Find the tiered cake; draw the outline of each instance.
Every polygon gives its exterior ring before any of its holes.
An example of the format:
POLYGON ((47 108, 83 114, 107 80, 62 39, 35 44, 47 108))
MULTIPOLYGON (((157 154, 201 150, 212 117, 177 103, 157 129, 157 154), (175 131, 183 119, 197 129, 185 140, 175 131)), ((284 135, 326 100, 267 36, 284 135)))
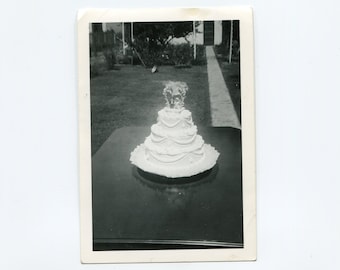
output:
POLYGON ((213 167, 217 160, 219 154, 212 146, 205 144, 203 138, 197 134, 197 129, 192 120, 191 112, 184 108, 184 100, 188 88, 185 82, 168 82, 163 91, 166 101, 166 107, 158 112, 157 123, 151 126, 151 133, 145 140, 144 144, 139 145, 131 154, 130 161, 135 165, 141 169, 148 172, 172 178, 179 177, 187 177, 195 175, 205 171, 213 167))

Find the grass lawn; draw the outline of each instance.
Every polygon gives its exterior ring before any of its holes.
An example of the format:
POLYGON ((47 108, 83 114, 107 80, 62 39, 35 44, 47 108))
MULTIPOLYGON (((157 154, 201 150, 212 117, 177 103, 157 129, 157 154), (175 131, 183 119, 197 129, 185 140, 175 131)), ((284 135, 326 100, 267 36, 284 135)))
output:
POLYGON ((185 107, 192 112, 194 124, 206 126, 211 124, 209 96, 209 90, 206 66, 194 66, 190 68, 177 69, 172 66, 161 66, 158 73, 151 73, 150 69, 146 69, 141 66, 135 66, 128 65, 121 66, 119 70, 112 70, 107 72, 100 76, 91 78, 90 86, 91 94, 91 110, 92 154, 95 153, 115 129, 126 126, 150 126, 157 122, 157 112, 166 105, 162 92, 164 87, 162 82, 170 80, 183 81, 187 83, 189 88, 185 102, 185 107))

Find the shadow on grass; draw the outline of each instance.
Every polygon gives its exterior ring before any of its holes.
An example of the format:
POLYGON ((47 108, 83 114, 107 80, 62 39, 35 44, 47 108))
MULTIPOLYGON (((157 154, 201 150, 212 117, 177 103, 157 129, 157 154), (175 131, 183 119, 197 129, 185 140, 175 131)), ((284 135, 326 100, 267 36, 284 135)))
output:
POLYGON ((90 84, 91 100, 91 133, 92 155, 95 154, 100 147, 115 129, 126 126, 150 126, 157 122, 157 112, 166 105, 162 93, 164 87, 163 82, 168 80, 183 81, 187 83, 189 88, 185 102, 185 107, 192 112, 193 120, 196 125, 208 126, 211 125, 209 95, 209 90, 206 66, 195 66, 185 69, 176 69, 172 66, 161 66, 158 73, 151 73, 151 71, 140 66, 133 66, 128 65, 122 66, 118 69, 106 72, 101 76, 91 78, 90 84))

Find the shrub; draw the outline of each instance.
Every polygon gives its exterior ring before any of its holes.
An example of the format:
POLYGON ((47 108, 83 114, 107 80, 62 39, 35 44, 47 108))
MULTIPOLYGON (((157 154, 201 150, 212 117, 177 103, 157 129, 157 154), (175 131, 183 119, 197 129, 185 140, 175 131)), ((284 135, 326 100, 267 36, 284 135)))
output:
POLYGON ((197 45, 196 48, 196 59, 194 59, 191 61, 192 65, 204 65, 206 64, 206 60, 205 47, 204 45, 197 45))
MULTIPOLYGON (((214 50, 216 54, 217 58, 221 59, 223 61, 228 61, 229 59, 229 53, 230 48, 229 43, 225 43, 224 45, 222 42, 222 44, 214 46, 214 50)), ((233 41, 232 52, 232 62, 239 62, 240 52, 239 42, 236 40, 233 41)))
POLYGON ((94 56, 90 58, 90 76, 92 77, 97 76, 101 74, 107 70, 108 68, 105 56, 103 53, 98 53, 97 56, 94 56))
POLYGON ((104 50, 104 55, 106 62, 107 68, 110 70, 114 69, 116 62, 117 62, 116 57, 116 56, 113 49, 108 49, 104 50))
POLYGON ((192 55, 192 49, 189 43, 183 43, 185 44, 171 45, 170 50, 170 57, 176 66, 189 66, 191 65, 192 55))

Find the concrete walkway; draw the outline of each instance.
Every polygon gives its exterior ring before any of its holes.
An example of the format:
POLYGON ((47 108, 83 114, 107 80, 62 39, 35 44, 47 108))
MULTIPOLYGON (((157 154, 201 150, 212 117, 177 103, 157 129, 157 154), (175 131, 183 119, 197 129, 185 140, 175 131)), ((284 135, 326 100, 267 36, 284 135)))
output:
POLYGON ((233 103, 231 99, 230 94, 225 82, 215 54, 212 46, 206 46, 207 69, 208 75, 209 86, 212 126, 229 126, 241 129, 240 123, 235 110, 233 103))

